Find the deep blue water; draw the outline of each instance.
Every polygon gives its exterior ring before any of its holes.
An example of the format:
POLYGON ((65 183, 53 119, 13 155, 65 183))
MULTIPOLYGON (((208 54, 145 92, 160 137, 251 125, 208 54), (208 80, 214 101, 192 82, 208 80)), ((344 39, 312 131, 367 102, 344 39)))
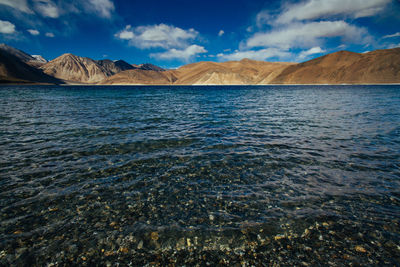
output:
POLYGON ((313 86, 137 87, 2 86, 0 93, 0 265, 20 265, 71 264, 192 265, 196 263, 228 265, 240 264, 269 265, 275 263, 291 265, 397 265, 400 260, 400 86, 313 86))

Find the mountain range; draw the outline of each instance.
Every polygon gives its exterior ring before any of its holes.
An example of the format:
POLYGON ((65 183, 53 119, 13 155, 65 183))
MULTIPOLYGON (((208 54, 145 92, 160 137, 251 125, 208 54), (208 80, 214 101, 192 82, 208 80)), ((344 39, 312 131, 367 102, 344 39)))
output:
POLYGON ((51 84, 79 84, 122 85, 137 84, 150 85, 247 85, 282 84, 364 84, 387 83, 400 83, 400 48, 378 50, 362 54, 346 51, 340 51, 320 57, 301 63, 269 62, 246 59, 219 63, 215 62, 201 62, 185 65, 175 70, 167 70, 149 63, 137 65, 128 63, 122 60, 115 61, 109 60, 95 60, 66 53, 48 62, 41 55, 30 55, 20 50, 4 44, 0 44, 0 83, 28 83, 51 84))

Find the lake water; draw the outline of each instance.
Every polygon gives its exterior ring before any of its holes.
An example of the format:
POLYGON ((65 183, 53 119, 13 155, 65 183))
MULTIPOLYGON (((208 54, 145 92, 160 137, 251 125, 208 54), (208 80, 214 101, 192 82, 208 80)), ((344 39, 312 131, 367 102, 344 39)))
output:
POLYGON ((225 265, 238 266, 279 264, 286 265, 397 265, 400 261, 400 86, 280 86, 248 87, 244 86, 208 87, 106 87, 2 86, 0 93, 0 265, 119 265, 225 265))

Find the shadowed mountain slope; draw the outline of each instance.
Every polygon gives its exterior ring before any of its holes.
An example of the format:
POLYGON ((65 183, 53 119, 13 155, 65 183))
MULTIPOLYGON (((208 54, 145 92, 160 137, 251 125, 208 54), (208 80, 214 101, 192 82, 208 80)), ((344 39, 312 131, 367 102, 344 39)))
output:
POLYGON ((63 82, 55 78, 45 74, 40 70, 22 61, 20 57, 18 57, 13 54, 6 51, 7 50, 0 49, 0 83, 45 83, 58 84, 63 82))
POLYGON ((114 61, 106 59, 107 60, 97 60, 96 63, 103 67, 107 72, 112 73, 112 75, 119 73, 119 72, 131 69, 134 69, 134 67, 126 62, 122 60, 114 61))

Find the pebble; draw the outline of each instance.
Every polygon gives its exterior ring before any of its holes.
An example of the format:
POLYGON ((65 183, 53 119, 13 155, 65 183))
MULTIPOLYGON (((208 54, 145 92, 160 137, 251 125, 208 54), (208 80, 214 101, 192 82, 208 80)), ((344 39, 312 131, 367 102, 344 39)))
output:
POLYGON ((154 241, 157 241, 159 238, 158 232, 152 232, 150 236, 152 237, 150 238, 154 241))
POLYGON ((362 253, 366 253, 367 251, 365 248, 359 245, 358 244, 355 248, 356 251, 362 253))
POLYGON ((139 249, 139 250, 143 248, 143 240, 139 240, 141 241, 138 243, 137 249, 139 249))

